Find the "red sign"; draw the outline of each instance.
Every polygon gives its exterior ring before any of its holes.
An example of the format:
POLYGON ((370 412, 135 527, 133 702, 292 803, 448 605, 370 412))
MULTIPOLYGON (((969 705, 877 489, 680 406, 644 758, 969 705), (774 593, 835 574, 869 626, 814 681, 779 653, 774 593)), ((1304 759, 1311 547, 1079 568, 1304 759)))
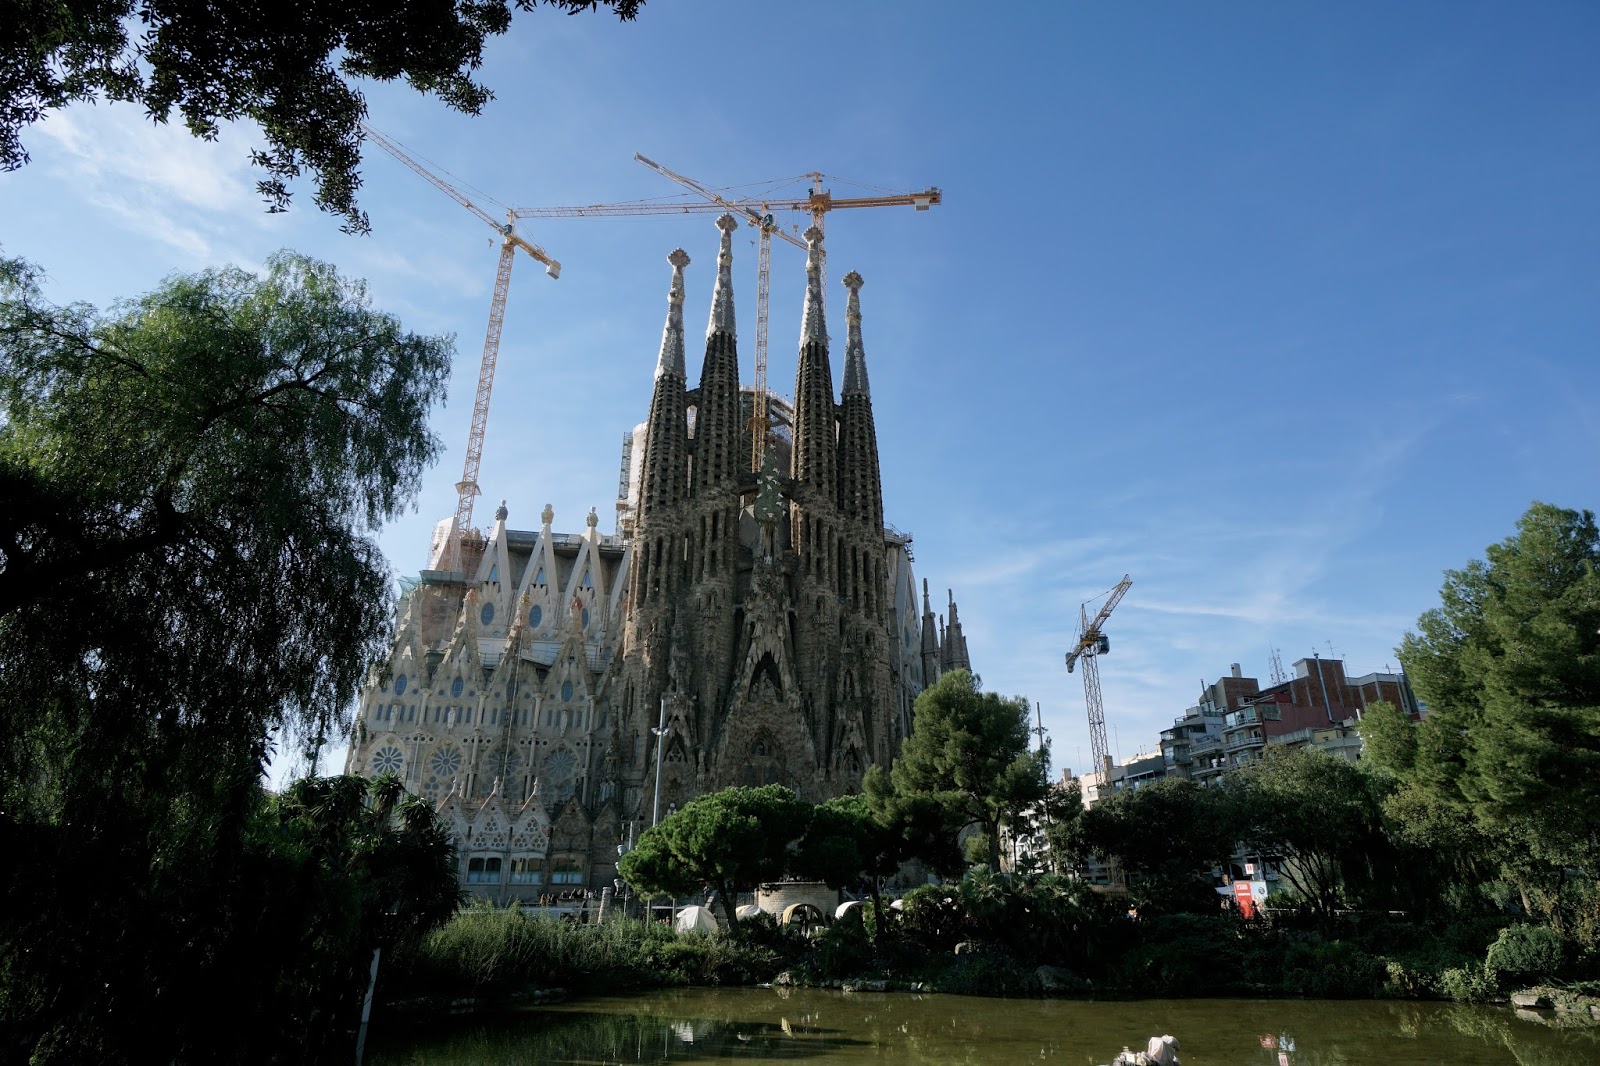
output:
POLYGON ((1255 901, 1252 893, 1250 881, 1235 881, 1233 886, 1235 902, 1242 917, 1253 920, 1257 915, 1255 901))

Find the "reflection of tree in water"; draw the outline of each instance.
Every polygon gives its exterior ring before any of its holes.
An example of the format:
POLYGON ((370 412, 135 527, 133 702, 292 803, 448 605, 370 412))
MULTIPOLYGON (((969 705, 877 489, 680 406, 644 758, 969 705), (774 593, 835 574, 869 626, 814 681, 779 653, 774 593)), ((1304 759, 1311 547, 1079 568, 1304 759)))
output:
POLYGON ((1221 1012, 1194 1000, 1135 1004, 982 999, 977 997, 827 992, 781 989, 659 992, 633 999, 607 998, 463 1021, 456 1027, 386 1034, 391 1050, 371 1062, 479 1066, 490 1063, 689 1063, 723 1061, 897 1061, 995 1066, 1023 1061, 1107 1063, 1124 1043, 1141 1045, 1151 1033, 1172 1032, 1184 1043, 1183 1058, 1255 1066, 1277 1066, 1283 1035, 1291 1037, 1290 1066, 1362 1066, 1386 1062, 1511 1063, 1517 1066, 1587 1066, 1600 1061, 1600 1027, 1559 1028, 1562 1017, 1546 1013, 1537 1022, 1518 1018, 1510 1009, 1423 1003, 1242 1001, 1221 1012), (1259 1042, 1270 1033, 1274 1047, 1259 1042))
POLYGON ((1582 1018, 1565 1018, 1560 1014, 1520 1011, 1472 1006, 1451 1006, 1444 1011, 1444 1018, 1457 1033, 1476 1038, 1498 1051, 1502 1048, 1510 1057, 1504 1061, 1522 1066, 1590 1066, 1600 1060, 1600 1029, 1591 1020, 1582 1018))
POLYGON ((811 1058, 865 1044, 833 1030, 803 1024, 705 1019, 686 1019, 623 1013, 542 1012, 512 1015, 438 1036, 435 1040, 408 1043, 403 1050, 372 1057, 374 1063, 426 1062, 431 1066, 472 1066, 503 1062, 613 1064, 617 1063, 718 1061, 733 1057, 772 1062, 811 1058))

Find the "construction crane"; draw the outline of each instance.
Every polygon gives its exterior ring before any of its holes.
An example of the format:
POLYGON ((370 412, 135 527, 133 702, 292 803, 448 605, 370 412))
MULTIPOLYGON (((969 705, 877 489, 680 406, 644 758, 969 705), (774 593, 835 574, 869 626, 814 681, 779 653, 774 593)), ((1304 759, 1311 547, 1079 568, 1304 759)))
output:
POLYGON ((1080 604, 1080 627, 1075 645, 1065 658, 1069 674, 1080 661, 1083 665, 1086 704, 1095 771, 1100 774, 1102 787, 1109 782, 1110 758, 1108 751, 1104 710, 1098 668, 1098 656, 1109 653, 1110 643, 1104 631, 1104 625, 1131 585, 1131 577, 1126 576, 1105 595, 1105 601, 1091 622, 1085 608, 1093 599, 1080 604))
MULTIPOLYGON (((755 276, 755 405, 750 417, 750 470, 759 472, 766 454, 766 437, 771 431, 771 421, 766 404, 766 328, 768 303, 771 287, 771 239, 774 233, 804 252, 808 245, 773 222, 773 211, 806 211, 819 233, 829 211, 886 206, 909 206, 923 212, 945 198, 934 186, 917 192, 888 192, 870 197, 835 197, 822 186, 823 173, 801 174, 811 181, 811 193, 802 198, 760 197, 733 200, 634 151, 634 159, 707 201, 708 210, 722 209, 743 216, 760 231, 755 276)), ((827 252, 821 251, 822 291, 827 292, 827 252)), ((688 205, 676 205, 678 210, 688 210, 688 205)))
POLYGON ((500 253, 480 367, 462 478, 457 484, 458 500, 455 518, 455 536, 449 550, 452 562, 446 569, 458 569, 462 562, 459 546, 470 534, 488 415, 511 275, 516 252, 520 250, 544 266, 551 279, 559 278, 561 266, 541 248, 516 232, 516 214, 508 209, 506 222, 502 223, 449 182, 412 156, 391 139, 363 122, 364 135, 499 233, 501 240, 500 253))
POLYGON ((770 240, 774 234, 803 250, 807 249, 806 242, 778 228, 765 203, 730 200, 637 154, 635 158, 705 197, 705 202, 642 201, 630 203, 565 207, 514 209, 513 214, 517 218, 590 217, 727 212, 755 227, 759 235, 755 365, 753 388, 753 413, 749 425, 752 438, 751 470, 760 471, 769 430, 766 369, 767 333, 770 284, 770 240))

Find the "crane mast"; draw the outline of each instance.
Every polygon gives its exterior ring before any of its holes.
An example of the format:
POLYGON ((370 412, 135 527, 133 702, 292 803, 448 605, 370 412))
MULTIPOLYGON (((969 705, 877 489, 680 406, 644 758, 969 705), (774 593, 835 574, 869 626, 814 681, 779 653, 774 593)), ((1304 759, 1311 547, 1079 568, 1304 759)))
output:
POLYGON ((495 230, 501 237, 500 252, 480 366, 462 476, 456 486, 458 497, 455 519, 455 535, 448 550, 453 556, 449 569, 457 569, 461 563, 460 544, 470 534, 489 409, 515 254, 519 249, 544 266, 552 280, 560 277, 561 265, 542 249, 515 232, 516 212, 508 210, 506 221, 501 223, 459 189, 416 159, 390 138, 362 122, 365 136, 495 230))
POLYGON ((1101 775, 1102 786, 1109 781, 1110 759, 1097 658, 1110 650, 1109 640, 1104 632, 1104 625, 1131 585, 1131 578, 1127 575, 1107 593, 1105 602, 1091 621, 1085 608, 1092 600, 1080 605, 1080 628, 1074 648, 1065 656, 1069 674, 1080 662, 1083 667, 1086 706, 1095 771, 1101 775))

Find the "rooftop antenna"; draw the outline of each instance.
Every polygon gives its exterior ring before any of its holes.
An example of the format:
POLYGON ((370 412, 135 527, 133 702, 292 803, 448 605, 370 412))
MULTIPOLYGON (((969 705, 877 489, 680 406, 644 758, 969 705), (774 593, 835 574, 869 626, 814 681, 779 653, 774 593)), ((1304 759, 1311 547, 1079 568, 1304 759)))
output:
POLYGON ((1280 650, 1273 645, 1270 649, 1270 656, 1271 676, 1275 685, 1284 683, 1289 679, 1283 665, 1280 650))

